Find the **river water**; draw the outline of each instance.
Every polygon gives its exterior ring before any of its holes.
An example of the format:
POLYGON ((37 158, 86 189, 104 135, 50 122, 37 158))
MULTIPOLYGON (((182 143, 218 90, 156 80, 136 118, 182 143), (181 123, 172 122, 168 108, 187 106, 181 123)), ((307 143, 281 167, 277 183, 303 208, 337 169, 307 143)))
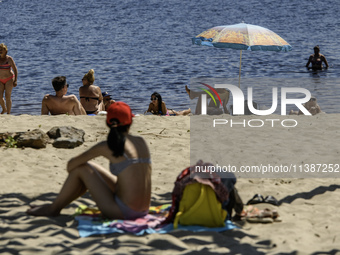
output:
POLYGON ((322 110, 328 113, 339 113, 340 77, 339 60, 340 24, 339 14, 340 8, 337 0, 316 1, 312 0, 270 1, 243 0, 237 1, 223 0, 208 1, 174 0, 164 1, 158 0, 122 1, 95 0, 77 1, 0 0, 0 43, 5 43, 18 68, 18 86, 13 89, 12 97, 13 101, 12 114, 40 114, 42 97, 46 94, 54 92, 51 83, 52 78, 59 75, 65 75, 70 86, 69 93, 74 94, 79 98, 78 90, 83 76, 90 68, 95 70, 95 84, 112 94, 114 99, 128 102, 135 113, 142 113, 147 109, 151 94, 155 91, 159 92, 169 108, 180 110, 190 107, 190 101, 183 87, 194 78, 222 78, 235 79, 237 86, 240 52, 232 49, 221 49, 192 45, 191 38, 212 27, 219 25, 230 25, 242 22, 265 27, 275 32, 292 45, 293 50, 289 52, 253 52, 243 51, 242 62, 241 87, 245 90, 250 80, 256 88, 257 100, 260 104, 271 106, 271 85, 261 86, 261 81, 268 79, 277 83, 306 88, 317 98, 322 110), (330 66, 327 71, 315 73, 306 70, 305 65, 315 45, 319 45, 330 66))

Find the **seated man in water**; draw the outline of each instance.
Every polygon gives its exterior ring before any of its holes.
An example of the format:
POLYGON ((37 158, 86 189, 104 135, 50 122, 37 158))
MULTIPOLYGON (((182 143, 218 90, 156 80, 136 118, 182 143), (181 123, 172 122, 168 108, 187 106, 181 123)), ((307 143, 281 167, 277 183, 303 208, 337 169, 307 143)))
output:
POLYGON ((41 114, 44 115, 48 115, 49 113, 52 115, 64 114, 75 115, 86 115, 85 111, 81 104, 75 95, 70 95, 66 96, 67 90, 69 86, 66 82, 66 76, 59 76, 52 79, 52 84, 57 95, 51 95, 49 94, 45 95, 42 101, 42 105, 41 114))
MULTIPOLYGON (((322 112, 320 106, 318 105, 316 97, 314 97, 312 96, 309 101, 303 104, 304 107, 313 115, 315 115, 322 112)), ((295 111, 291 110, 289 114, 292 115, 303 115, 303 112, 301 110, 297 111, 295 111)))
POLYGON ((314 54, 310 55, 309 59, 306 65, 306 66, 308 69, 317 70, 322 70, 323 68, 322 62, 323 63, 324 63, 326 67, 326 70, 329 66, 328 63, 324 55, 320 54, 320 50, 319 46, 315 46, 314 49, 314 54), (312 63, 312 67, 309 67, 310 63, 312 63))

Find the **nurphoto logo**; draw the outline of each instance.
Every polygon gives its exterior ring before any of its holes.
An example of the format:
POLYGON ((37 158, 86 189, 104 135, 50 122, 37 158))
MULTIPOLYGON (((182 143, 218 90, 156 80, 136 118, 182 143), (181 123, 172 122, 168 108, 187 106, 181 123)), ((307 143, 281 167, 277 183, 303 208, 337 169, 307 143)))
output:
MULTIPOLYGON (((253 115, 264 116, 272 114, 277 110, 278 104, 278 87, 272 87, 272 106, 268 109, 255 109, 253 101, 253 87, 247 87, 247 99, 246 101, 242 90, 237 86, 229 84, 215 84, 214 87, 206 83, 198 82, 207 88, 198 88, 205 92, 201 95, 200 102, 202 115, 207 115, 207 95, 209 95, 216 106, 218 107, 216 98, 219 100, 220 105, 222 105, 221 99, 218 93, 215 89, 225 89, 229 90, 233 98, 233 115, 246 115, 245 111, 245 107, 247 107, 247 112, 253 114, 253 115)), ((310 91, 304 88, 292 87, 281 87, 281 115, 286 115, 287 105, 295 105, 304 115, 312 115, 305 107, 303 104, 309 101, 311 97, 310 91), (288 93, 293 93, 296 95, 303 95, 303 98, 288 98, 288 93)), ((282 127, 290 128, 291 127, 296 127, 298 124, 297 120, 293 119, 285 119, 281 120, 277 119, 269 119, 261 120, 263 119, 238 120, 236 121, 232 119, 213 119, 213 127, 220 125, 230 125, 230 127, 245 127, 258 128, 263 126, 266 124, 270 124, 272 128, 278 123, 280 123, 282 127)))
MULTIPOLYGON (((287 104, 293 104, 299 108, 305 115, 312 115, 302 104, 309 101, 311 97, 311 94, 309 90, 302 88, 293 87, 287 88, 281 87, 281 115, 286 115, 286 108, 287 104), (287 93, 301 93, 306 96, 303 98, 287 99, 287 93)), ((215 84, 213 89, 209 84, 200 83, 208 87, 216 94, 217 98, 221 101, 220 97, 214 88, 221 88, 229 89, 232 94, 233 98, 233 113, 236 115, 244 115, 244 101, 245 103, 244 95, 241 89, 234 85, 228 84, 215 84)), ((253 94, 252 87, 248 87, 248 101, 247 99, 249 109, 253 114, 262 116, 267 115, 274 113, 277 108, 278 100, 277 86, 272 88, 273 100, 271 108, 266 110, 259 110, 254 108, 253 103, 253 94)), ((207 115, 207 97, 204 93, 201 98, 201 111, 202 115, 207 115)), ((213 96, 210 92, 205 89, 201 89, 207 92, 216 104, 215 100, 213 96)))

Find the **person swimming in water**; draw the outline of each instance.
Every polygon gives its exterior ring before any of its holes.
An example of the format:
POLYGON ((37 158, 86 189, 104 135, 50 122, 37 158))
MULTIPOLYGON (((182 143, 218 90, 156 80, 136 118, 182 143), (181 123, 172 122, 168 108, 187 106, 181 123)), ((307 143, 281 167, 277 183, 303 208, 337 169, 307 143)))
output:
POLYGON ((12 57, 7 55, 8 50, 6 45, 2 43, 0 45, 0 104, 2 108, 2 110, 1 114, 5 113, 10 114, 12 105, 11 95, 12 91, 13 88, 17 86, 17 79, 18 73, 16 65, 12 57), (3 97, 4 92, 5 92, 5 95, 6 103, 3 97))
POLYGON ((322 62, 323 63, 324 63, 326 67, 326 70, 329 66, 328 63, 324 55, 320 54, 320 49, 318 45, 314 47, 314 54, 310 55, 309 59, 306 65, 306 67, 309 69, 307 70, 311 69, 314 71, 318 70, 322 70, 323 68, 322 62), (309 67, 310 63, 312 64, 312 67, 309 67))

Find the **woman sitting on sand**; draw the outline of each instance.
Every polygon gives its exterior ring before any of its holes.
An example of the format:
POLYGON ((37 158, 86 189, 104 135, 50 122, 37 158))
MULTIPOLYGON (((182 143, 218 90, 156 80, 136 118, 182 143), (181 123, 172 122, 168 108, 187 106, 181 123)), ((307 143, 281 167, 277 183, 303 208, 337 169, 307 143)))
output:
POLYGON ((13 58, 7 55, 7 46, 1 42, 0 47, 0 104, 2 108, 2 110, 1 114, 5 113, 10 114, 12 105, 11 95, 13 87, 17 87, 17 77, 18 75, 17 68, 13 59, 13 58), (3 97, 3 95, 5 91, 5 94, 6 104, 3 97))
MULTIPOLYGON (((313 115, 315 115, 322 112, 320 107, 317 101, 316 97, 312 96, 309 101, 303 104, 304 107, 313 115)), ((301 110, 297 111, 291 110, 289 114, 292 115, 303 115, 303 112, 301 110)))
POLYGON ((86 74, 85 74, 82 80, 83 86, 79 88, 79 91, 80 101, 85 110, 87 114, 96 114, 100 111, 105 110, 103 104, 103 99, 101 89, 97 86, 93 85, 95 79, 94 74, 94 70, 92 69, 86 74))
POLYGON ((81 196, 88 190, 102 213, 105 217, 113 219, 134 219, 145 216, 148 212, 150 203, 151 193, 151 162, 149 150, 146 143, 143 138, 128 134, 132 120, 133 115, 129 106, 123 102, 116 102, 108 108, 106 122, 110 130, 107 141, 101 142, 91 148, 78 156, 73 158, 68 162, 67 169, 69 174, 59 194, 52 204, 48 204, 39 206, 32 205, 27 211, 28 214, 36 216, 56 216, 60 214, 61 210, 77 198, 81 196), (110 162, 110 171, 95 163, 88 161, 99 156, 105 156, 110 162))
POLYGON ((161 116, 163 115, 168 116, 172 116, 187 115, 192 112, 191 111, 190 109, 181 111, 175 111, 171 109, 167 109, 167 108, 164 101, 162 101, 162 98, 160 94, 156 92, 154 92, 151 96, 151 102, 148 109, 145 113, 150 112, 155 115, 161 116))

